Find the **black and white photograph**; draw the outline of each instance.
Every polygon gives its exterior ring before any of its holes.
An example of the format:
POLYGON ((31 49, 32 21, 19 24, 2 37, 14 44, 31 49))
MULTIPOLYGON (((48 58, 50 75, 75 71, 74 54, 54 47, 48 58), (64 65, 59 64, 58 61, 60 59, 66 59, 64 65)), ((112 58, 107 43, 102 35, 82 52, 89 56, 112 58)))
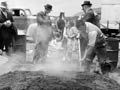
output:
POLYGON ((120 90, 120 0, 0 0, 0 90, 120 90))

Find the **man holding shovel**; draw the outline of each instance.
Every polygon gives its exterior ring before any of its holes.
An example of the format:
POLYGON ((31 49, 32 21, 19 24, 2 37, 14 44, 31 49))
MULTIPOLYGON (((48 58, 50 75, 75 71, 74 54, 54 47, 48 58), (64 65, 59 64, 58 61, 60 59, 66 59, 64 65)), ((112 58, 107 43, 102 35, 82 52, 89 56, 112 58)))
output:
POLYGON ((84 22, 83 20, 77 20, 76 22, 76 26, 79 31, 80 35, 80 38, 82 38, 87 41, 87 45, 85 50, 85 54, 83 55, 82 60, 83 60, 82 65, 84 65, 84 70, 88 72, 90 71, 91 63, 92 65, 93 60, 97 54, 98 61, 101 69, 101 64, 103 64, 106 60, 106 44, 105 37, 103 33, 101 31, 97 26, 93 24, 88 22, 84 22))

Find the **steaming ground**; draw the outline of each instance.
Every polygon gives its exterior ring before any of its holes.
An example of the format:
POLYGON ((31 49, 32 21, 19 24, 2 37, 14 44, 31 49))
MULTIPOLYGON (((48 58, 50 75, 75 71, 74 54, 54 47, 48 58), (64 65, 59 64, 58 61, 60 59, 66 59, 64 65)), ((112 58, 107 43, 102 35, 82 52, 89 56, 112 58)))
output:
POLYGON ((25 54, 22 53, 16 53, 11 55, 11 56, 4 55, 2 57, 4 57, 2 58, 4 60, 6 61, 3 63, 3 61, 2 62, 3 64, 0 65, 0 75, 4 74, 4 73, 10 72, 10 71, 14 71, 16 66, 20 64, 20 63, 23 63, 25 61, 25 54), (3 58, 4 58, 4 59, 3 58))
POLYGON ((119 77, 119 74, 111 74, 110 78, 99 75, 91 73, 83 73, 79 72, 78 63, 73 62, 69 63, 62 61, 62 58, 64 53, 60 50, 61 51, 51 48, 53 47, 50 47, 47 61, 43 64, 37 64, 35 65, 31 64, 32 54, 33 54, 31 49, 28 53, 27 51, 27 62, 24 56, 26 55, 19 53, 14 54, 10 57, 8 57, 9 61, 3 65, 2 69, 0 66, 0 69, 4 75, 1 75, 0 78, 0 89, 3 90, 9 90, 7 89, 14 90, 55 90, 96 90, 119 90, 119 84, 115 80, 120 81, 120 78, 116 78, 116 76, 119 77), (14 71, 16 72, 11 73, 11 72, 8 71, 14 71), (113 80, 112 80, 109 78, 115 79, 113 80), (30 58, 29 56, 31 56, 31 60, 30 58), (3 73, 8 73, 7 74, 5 74, 3 73))
MULTIPOLYGON (((64 52, 61 48, 61 50, 59 50, 51 46, 49 46, 48 58, 47 58, 46 62, 42 64, 33 65, 32 64, 33 68, 31 68, 32 71, 42 71, 46 72, 46 74, 52 75, 65 76, 69 77, 73 77, 75 75, 74 71, 75 73, 78 69, 78 65, 77 61, 76 63, 71 63, 73 62, 69 63, 64 61, 63 62, 64 52)), ((30 62, 32 61, 33 52, 32 50, 28 50, 27 57, 27 61, 30 62)), ((35 46, 31 44, 32 45, 28 45, 32 48, 35 46)), ((23 71, 25 68, 22 68, 23 71)), ((30 49, 29 46, 28 49, 30 49)), ((28 69, 30 70, 30 68, 28 69)))
MULTIPOLYGON (((48 75, 54 76, 65 77, 72 78, 76 76, 76 72, 79 72, 80 71, 79 64, 77 61, 69 63, 68 62, 64 62, 62 59, 64 54, 62 50, 55 49, 55 48, 50 46, 49 48, 48 57, 48 58, 44 64, 40 64, 40 63, 33 65, 35 64, 31 64, 33 55, 33 50, 32 50, 34 46, 34 44, 27 44, 27 53, 26 58, 24 53, 16 53, 11 55, 11 57, 7 57, 8 59, 9 60, 5 63, 1 65, 0 66, 0 75, 2 75, 3 74, 12 71, 10 72, 17 71, 42 71, 46 73, 48 75)), ((109 77, 115 80, 119 83, 120 83, 120 73, 116 72, 115 73, 111 73, 110 72, 109 77)))
POLYGON ((24 53, 17 53, 10 55, 12 56, 7 56, 3 55, 7 58, 9 59, 6 61, 1 65, 0 66, 0 75, 4 74, 5 73, 14 71, 18 70, 16 71, 42 71, 49 75, 53 75, 62 76, 71 77, 75 76, 75 75, 74 71, 75 73, 78 69, 78 63, 69 63, 65 62, 61 59, 63 59, 63 56, 64 54, 62 50, 58 50, 50 46, 48 54, 48 57, 45 63, 41 64, 40 65, 40 61, 38 64, 32 64, 31 61, 32 63, 33 54, 33 50, 32 50, 34 46, 34 44, 31 44, 30 46, 30 43, 28 48, 26 58, 24 53))

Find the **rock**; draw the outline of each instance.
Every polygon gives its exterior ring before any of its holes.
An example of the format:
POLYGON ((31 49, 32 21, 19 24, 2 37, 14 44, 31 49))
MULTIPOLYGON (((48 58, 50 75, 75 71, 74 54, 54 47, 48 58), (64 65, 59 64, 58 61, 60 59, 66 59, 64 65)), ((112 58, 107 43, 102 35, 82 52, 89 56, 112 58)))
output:
POLYGON ((55 76, 47 75, 47 74, 41 71, 16 71, 14 72, 10 72, 5 74, 1 76, 0 77, 0 90, 120 90, 120 85, 115 81, 107 77, 100 75, 89 73, 83 73, 77 72, 75 77, 67 78, 69 77, 55 76))

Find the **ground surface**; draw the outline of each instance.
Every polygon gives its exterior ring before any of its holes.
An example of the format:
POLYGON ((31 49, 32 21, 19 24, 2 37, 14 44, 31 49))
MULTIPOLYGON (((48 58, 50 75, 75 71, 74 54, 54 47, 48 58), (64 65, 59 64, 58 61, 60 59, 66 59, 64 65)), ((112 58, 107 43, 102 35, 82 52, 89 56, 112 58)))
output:
MULTIPOLYGON (((116 81, 114 81, 107 77, 105 77, 98 75, 87 73, 76 73, 75 77, 69 77, 71 78, 59 76, 54 76, 48 75, 43 72, 37 72, 21 71, 17 71, 15 72, 10 72, 4 75, 0 76, 0 90, 120 90, 120 85, 118 85, 116 81)), ((72 74, 74 73, 69 73, 72 74)))
POLYGON ((64 54, 62 51, 59 51, 53 48, 50 48, 49 51, 49 58, 46 62, 46 64, 37 64, 35 65, 31 64, 32 60, 32 54, 33 56, 32 48, 34 45, 30 44, 32 45, 29 45, 27 53, 27 60, 24 60, 26 59, 22 57, 25 55, 18 53, 16 54, 11 57, 7 57, 9 58, 8 62, 0 66, 0 90, 120 90, 120 71, 119 69, 105 76, 100 75, 91 73, 85 73, 78 71, 81 69, 77 66, 80 65, 76 62, 77 63, 63 63, 62 59, 64 54))

